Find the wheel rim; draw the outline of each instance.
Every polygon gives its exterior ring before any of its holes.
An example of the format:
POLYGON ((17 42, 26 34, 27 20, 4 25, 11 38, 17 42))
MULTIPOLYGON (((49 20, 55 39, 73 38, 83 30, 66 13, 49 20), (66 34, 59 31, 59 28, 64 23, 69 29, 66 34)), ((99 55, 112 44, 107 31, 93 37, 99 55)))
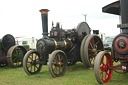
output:
POLYGON ((95 76, 99 84, 107 83, 111 80, 113 72, 113 69, 110 68, 114 66, 113 65, 112 59, 109 53, 105 52, 106 51, 101 51, 101 53, 100 51, 96 57, 95 64, 94 63, 94 68, 95 76))
POLYGON ((100 69, 100 74, 103 82, 106 83, 110 81, 112 76, 113 70, 108 68, 113 66, 113 65, 111 57, 108 53, 105 53, 102 58, 101 60, 100 69), (105 60, 105 58, 106 58, 106 59, 105 60))
POLYGON ((54 57, 53 61, 54 61, 52 64, 52 70, 54 71, 55 75, 58 75, 62 73, 63 71, 64 66, 63 55, 62 57, 59 53, 55 56, 54 57))
POLYGON ((104 50, 102 41, 101 40, 97 35, 93 34, 94 35, 90 35, 86 41, 85 44, 85 50, 84 48, 85 56, 85 60, 88 67, 93 67, 94 65, 95 58, 96 56, 99 52, 104 50))
POLYGON ((80 52, 81 60, 84 66, 87 67, 86 65, 85 56, 84 50, 85 42, 88 37, 88 36, 89 35, 85 36, 81 43, 80 52))
POLYGON ((26 52, 27 52, 25 48, 21 46, 17 45, 16 45, 14 46, 13 46, 8 50, 7 55, 7 60, 9 65, 13 67, 22 67, 23 63, 23 58, 26 52))
POLYGON ((60 51, 55 51, 55 53, 54 51, 52 55, 51 53, 51 56, 49 60, 49 70, 52 76, 54 77, 58 77, 64 75, 64 74, 66 70, 67 65, 67 61, 66 57, 64 53, 60 51))
POLYGON ((36 51, 30 52, 32 51, 28 52, 26 53, 28 54, 26 54, 24 59, 23 62, 24 69, 26 73, 30 75, 31 74, 35 74, 39 72, 41 70, 42 64, 36 63, 40 61, 40 56, 36 51))

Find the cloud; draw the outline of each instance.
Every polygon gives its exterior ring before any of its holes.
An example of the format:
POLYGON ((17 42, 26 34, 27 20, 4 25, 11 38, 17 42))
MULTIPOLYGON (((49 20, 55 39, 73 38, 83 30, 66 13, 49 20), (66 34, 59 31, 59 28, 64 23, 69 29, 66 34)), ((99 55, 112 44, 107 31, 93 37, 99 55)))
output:
POLYGON ((41 9, 46 9, 46 8, 50 10, 49 12, 48 21, 49 19, 48 25, 49 23, 49 30, 50 30, 52 23, 52 21, 57 22, 61 22, 62 25, 64 29, 71 29, 78 26, 77 25, 81 22, 84 21, 84 16, 81 14, 87 14, 87 20, 88 24, 93 28, 91 29, 97 29, 101 31, 101 32, 105 32, 107 34, 111 33, 107 31, 104 30, 111 30, 111 25, 116 31, 116 25, 118 21, 118 17, 116 17, 113 15, 106 14, 102 13, 102 7, 106 5, 115 0, 60 0, 62 1, 58 0, 2 0, 0 4, 0 24, 1 22, 0 28, 2 29, 2 33, 1 31, 0 36, 4 36, 4 35, 9 33, 15 36, 27 36, 40 38, 42 33, 41 15, 39 11, 41 9), (110 22, 111 20, 111 24, 110 22))

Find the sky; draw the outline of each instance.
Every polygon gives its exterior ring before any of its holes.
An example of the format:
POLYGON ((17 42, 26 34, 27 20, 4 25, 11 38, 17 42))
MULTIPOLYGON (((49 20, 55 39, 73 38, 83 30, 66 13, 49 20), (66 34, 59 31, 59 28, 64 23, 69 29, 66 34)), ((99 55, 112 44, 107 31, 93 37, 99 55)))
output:
POLYGON ((87 17, 86 17, 88 25, 89 25, 92 30, 99 30, 100 33, 105 33, 107 37, 108 36, 115 36, 120 33, 120 29, 118 27, 117 29, 117 24, 119 24, 119 16, 111 14, 103 13, 102 11, 102 7, 117 0, 0 0, 0 26, 1 32, 0 30, 0 35, 1 39, 5 34, 11 34, 15 37, 33 37, 38 38, 38 39, 42 37, 42 30, 41 13, 38 11, 41 9, 48 9, 50 10, 48 14, 48 28, 49 32, 52 26, 52 20, 56 25, 56 22, 60 22, 62 24, 62 28, 65 29, 71 29, 75 27, 76 28, 79 23, 85 21, 85 19, 84 15, 87 14, 87 17))

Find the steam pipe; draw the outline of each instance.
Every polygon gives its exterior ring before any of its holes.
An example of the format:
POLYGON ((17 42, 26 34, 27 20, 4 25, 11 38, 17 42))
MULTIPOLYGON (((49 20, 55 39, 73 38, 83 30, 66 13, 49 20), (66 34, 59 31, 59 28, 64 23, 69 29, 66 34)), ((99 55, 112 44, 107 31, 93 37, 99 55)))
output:
POLYGON ((47 9, 41 9, 40 12, 41 12, 42 22, 42 29, 43 33, 42 34, 44 38, 47 37, 48 37, 48 14, 49 10, 47 9))

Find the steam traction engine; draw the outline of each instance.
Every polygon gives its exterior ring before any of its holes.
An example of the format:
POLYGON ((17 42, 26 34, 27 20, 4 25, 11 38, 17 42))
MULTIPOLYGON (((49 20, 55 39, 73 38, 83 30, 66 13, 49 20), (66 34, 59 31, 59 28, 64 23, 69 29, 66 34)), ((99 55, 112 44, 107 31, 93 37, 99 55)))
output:
POLYGON ((127 73, 128 71, 128 0, 119 0, 121 1, 117 1, 108 5, 104 7, 103 8, 103 12, 119 15, 121 16, 121 24, 117 25, 120 29, 121 31, 121 33, 115 37, 113 41, 111 55, 108 53, 104 51, 99 52, 97 56, 96 57, 94 67, 95 76, 99 84, 106 83, 110 81, 112 77, 113 71, 120 73, 127 73), (114 66, 116 65, 112 63, 115 61, 116 63, 117 61, 116 66, 114 66))
POLYGON ((23 46, 17 45, 15 43, 15 39, 12 35, 8 34, 6 35, 1 39, 0 40, 0 67, 5 67, 3 66, 10 65, 12 67, 20 67, 23 65, 22 61, 23 63, 23 58, 26 52, 27 52, 25 48, 23 46))
POLYGON ((52 28, 50 32, 50 36, 48 36, 48 9, 43 9, 41 10, 40 10, 42 18, 43 34, 43 38, 39 39, 37 43, 36 50, 38 51, 31 50, 26 53, 24 58, 23 61, 23 66, 25 71, 28 75, 35 74, 39 72, 40 72, 42 65, 47 65, 48 62, 49 70, 50 72, 53 77, 58 77, 64 75, 66 71, 67 65, 73 65, 78 61, 82 61, 85 67, 92 67, 94 63, 95 56, 98 55, 96 54, 102 50, 103 50, 103 46, 102 42, 98 36, 96 34, 90 35, 91 30, 90 29, 90 28, 86 22, 81 22, 77 27, 77 28, 65 30, 64 31, 58 22, 55 27, 52 22, 52 28), (50 54, 50 58, 49 56, 50 54))

